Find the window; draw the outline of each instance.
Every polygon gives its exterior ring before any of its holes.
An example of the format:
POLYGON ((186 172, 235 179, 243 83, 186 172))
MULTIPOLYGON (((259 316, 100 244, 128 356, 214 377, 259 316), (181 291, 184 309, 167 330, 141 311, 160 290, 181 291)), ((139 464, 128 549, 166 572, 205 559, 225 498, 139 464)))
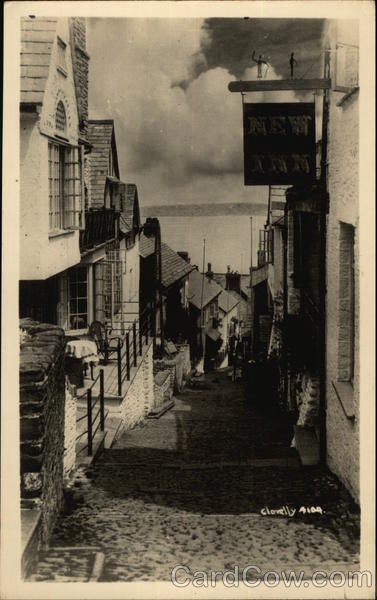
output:
POLYGON ((119 249, 106 250, 106 259, 102 260, 95 264, 94 271, 95 308, 94 306, 95 319, 103 322, 107 321, 112 323, 113 319, 118 313, 122 312, 122 284, 124 269, 124 263, 121 259, 119 249))
POLYGON ((88 327, 88 296, 87 273, 87 267, 76 267, 68 271, 69 287, 69 329, 84 329, 88 327))
POLYGON ((55 124, 56 130, 58 134, 66 134, 67 124, 66 118, 66 114, 63 102, 59 101, 57 105, 55 119, 55 124))
POLYGON ((342 43, 336 43, 336 50, 335 73, 335 91, 340 91, 347 92, 353 88, 358 86, 359 56, 359 50, 358 46, 342 43))
POLYGON ((348 224, 340 223, 340 229, 339 250, 340 254, 339 287, 339 329, 338 352, 338 379, 341 381, 348 381, 353 384, 354 373, 355 353, 355 286, 354 257, 354 227, 348 224))
POLYGON ((67 75, 66 54, 66 44, 62 39, 58 37, 57 40, 57 69, 65 75, 67 75))
POLYGON ((81 228, 83 226, 82 209, 82 170, 81 153, 78 147, 65 146, 54 142, 48 142, 48 160, 49 166, 48 170, 49 184, 49 230, 52 232, 67 229, 81 228))
POLYGON ((88 273, 86 267, 73 267, 59 277, 59 302, 57 307, 58 325, 67 330, 79 330, 88 328, 88 273))
POLYGON ((273 264, 273 242, 274 244, 273 235, 273 228, 265 229, 259 231, 259 256, 262 261, 264 257, 264 262, 273 264))

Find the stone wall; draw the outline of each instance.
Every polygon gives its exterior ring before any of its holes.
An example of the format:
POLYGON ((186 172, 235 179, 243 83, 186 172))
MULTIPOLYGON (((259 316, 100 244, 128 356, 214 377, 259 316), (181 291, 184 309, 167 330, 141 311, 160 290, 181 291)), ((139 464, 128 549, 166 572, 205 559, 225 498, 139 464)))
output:
POLYGON ((76 428, 77 408, 76 387, 70 384, 66 377, 65 402, 65 416, 64 439, 64 457, 63 461, 64 481, 65 483, 69 481, 70 476, 75 467, 76 459, 76 428))
POLYGON ((153 364, 153 344, 151 341, 147 352, 143 355, 142 360, 139 364, 119 409, 122 424, 121 431, 129 429, 133 427, 145 419, 154 401, 153 364))
POLYGON ((159 410, 167 401, 171 400, 173 394, 171 385, 170 372, 169 370, 162 370, 157 373, 154 377, 154 401, 153 410, 159 410))
POLYGON ((299 314, 300 308, 300 290, 295 287, 294 282, 294 230, 294 212, 289 209, 287 220, 287 310, 288 314, 293 315, 299 314))
POLYGON ((65 384, 64 363, 65 342, 64 331, 56 326, 34 322, 28 319, 21 319, 20 324, 23 334, 20 347, 20 447, 21 469, 21 507, 26 508, 36 508, 41 510, 41 543, 47 544, 63 502, 63 472, 65 384))
MULTIPOLYGON (((359 234, 358 230, 359 184, 358 162, 359 158, 358 141, 359 104, 357 91, 340 106, 336 105, 343 95, 332 91, 330 101, 328 158, 329 168, 329 209, 327 235, 327 301, 326 310, 327 332, 327 416, 326 420, 327 438, 327 461, 330 468, 338 476, 351 492, 356 501, 359 501, 359 406, 360 402, 359 385, 359 234), (344 362, 341 357, 342 347, 349 345, 348 328, 342 326, 342 302, 344 298, 342 287, 342 277, 349 267, 349 255, 343 252, 341 246, 341 232, 342 224, 354 226, 354 246, 355 268, 354 278, 355 290, 355 327, 354 372, 353 381, 342 381, 343 385, 338 386, 338 395, 335 390, 338 382, 347 377, 344 362), (344 408, 348 400, 348 417, 344 408), (350 404, 354 414, 350 416, 349 410, 350 404)), ((331 35, 332 45, 343 40, 331 35)))

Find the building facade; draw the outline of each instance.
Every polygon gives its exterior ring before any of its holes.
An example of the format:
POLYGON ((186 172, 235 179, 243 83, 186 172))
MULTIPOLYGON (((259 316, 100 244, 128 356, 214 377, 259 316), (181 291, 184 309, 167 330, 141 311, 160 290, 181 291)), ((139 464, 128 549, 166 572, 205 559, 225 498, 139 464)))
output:
POLYGON ((280 369, 280 393, 283 407, 297 414, 294 443, 303 461, 313 465, 322 458, 347 487, 355 499, 359 501, 359 309, 359 218, 358 131, 359 115, 358 92, 358 31, 349 23, 336 21, 327 24, 322 43, 328 57, 326 77, 331 77, 331 88, 326 94, 328 110, 322 133, 328 138, 317 141, 317 178, 311 186, 293 186, 285 191, 280 208, 271 202, 261 250, 274 249, 269 259, 269 284, 274 303, 274 321, 270 344, 270 353, 278 357, 280 369))
MULTIPOLYGON (((85 49, 72 41, 76 32, 82 25, 81 21, 64 18, 55 19, 26 17, 21 20, 21 92, 20 115, 20 219, 21 225, 20 248, 20 309, 21 315, 53 323, 59 322, 58 309, 61 287, 60 274, 80 262, 80 230, 85 229, 85 218, 83 166, 86 143, 83 135, 85 131, 85 108, 82 102, 79 117, 79 105, 74 78, 76 65, 88 61, 85 49)), ((83 85, 79 93, 86 94, 83 85)))
POLYGON ((329 24, 325 34, 325 44, 331 51, 330 74, 333 82, 330 101, 328 151, 328 178, 329 208, 327 232, 327 255, 326 259, 327 275, 326 329, 326 397, 327 462, 331 470, 338 475, 357 501, 359 501, 359 466, 360 446, 359 425, 360 421, 359 342, 359 140, 358 31, 351 23, 339 21, 329 24))
POLYGON ((140 218, 136 185, 121 183, 113 120, 88 121, 88 80, 89 58, 86 51, 86 37, 85 18, 63 18, 55 19, 27 17, 23 19, 21 25, 22 46, 21 57, 21 103, 20 108, 21 130, 21 253, 20 276, 20 316, 59 325, 69 335, 79 336, 87 333, 90 324, 96 320, 122 333, 139 315, 139 250, 140 218))

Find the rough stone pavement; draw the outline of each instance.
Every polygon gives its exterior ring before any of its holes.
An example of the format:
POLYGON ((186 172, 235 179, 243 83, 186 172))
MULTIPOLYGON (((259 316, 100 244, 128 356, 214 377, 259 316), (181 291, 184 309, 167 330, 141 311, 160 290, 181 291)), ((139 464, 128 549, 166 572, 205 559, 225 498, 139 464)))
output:
MULTIPOLYGON (((98 546, 106 556, 102 581, 169 581, 172 569, 177 565, 187 565, 192 572, 222 570, 254 564, 262 570, 284 570, 305 568, 308 572, 336 566, 357 569, 359 545, 359 512, 347 492, 333 475, 321 467, 302 467, 290 445, 292 430, 287 418, 277 412, 270 415, 245 404, 242 383, 230 381, 225 372, 218 372, 207 377, 201 389, 184 389, 174 408, 158 420, 148 420, 145 424, 123 434, 112 449, 108 450, 90 467, 78 472, 66 510, 55 531, 52 546, 98 546), (294 516, 261 514, 263 508, 278 509, 284 506, 297 510, 294 516), (305 514, 297 511, 302 507, 321 507, 323 513, 305 514)), ((49 577, 48 562, 41 562, 33 579, 50 580, 61 576, 57 559, 49 577)), ((84 574, 77 575, 73 563, 71 577, 77 581, 84 574)), ((67 562, 62 577, 67 581, 67 562)))

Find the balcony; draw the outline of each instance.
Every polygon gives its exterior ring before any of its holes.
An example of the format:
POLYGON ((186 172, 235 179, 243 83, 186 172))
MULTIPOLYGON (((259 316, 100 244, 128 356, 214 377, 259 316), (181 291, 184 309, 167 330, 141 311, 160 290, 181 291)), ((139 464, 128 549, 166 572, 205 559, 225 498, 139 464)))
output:
POLYGON ((112 209, 103 208, 95 210, 91 209, 85 214, 85 230, 80 231, 80 250, 81 254, 85 253, 117 237, 119 229, 119 213, 112 209))

